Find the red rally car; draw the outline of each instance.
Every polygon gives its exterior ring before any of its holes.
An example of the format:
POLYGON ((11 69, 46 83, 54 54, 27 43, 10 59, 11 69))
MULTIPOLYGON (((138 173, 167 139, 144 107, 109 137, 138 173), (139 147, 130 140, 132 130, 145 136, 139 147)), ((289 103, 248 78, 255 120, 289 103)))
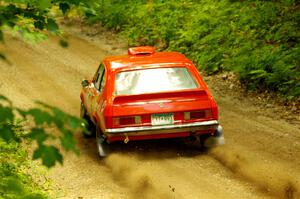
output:
POLYGON ((218 121, 218 108, 216 103, 199 73, 194 64, 183 55, 176 52, 155 52, 155 47, 146 46, 142 47, 136 47, 128 49, 128 55, 118 56, 107 56, 100 65, 92 80, 82 80, 82 88, 80 96, 81 100, 81 117, 86 121, 83 125, 87 127, 85 133, 86 136, 96 135, 97 145, 98 151, 100 156, 106 156, 109 148, 109 143, 117 141, 123 141, 126 143, 130 140, 140 140, 170 138, 189 137, 200 138, 200 145, 207 147, 224 144, 224 139, 222 129, 218 121))

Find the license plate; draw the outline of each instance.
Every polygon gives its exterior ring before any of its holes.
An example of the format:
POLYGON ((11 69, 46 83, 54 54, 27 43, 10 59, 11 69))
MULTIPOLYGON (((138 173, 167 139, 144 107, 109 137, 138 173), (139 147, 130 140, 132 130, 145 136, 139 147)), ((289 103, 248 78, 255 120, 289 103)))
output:
POLYGON ((164 125, 173 124, 174 122, 174 117, 173 113, 168 113, 164 114, 152 114, 151 117, 151 124, 154 125, 164 125))

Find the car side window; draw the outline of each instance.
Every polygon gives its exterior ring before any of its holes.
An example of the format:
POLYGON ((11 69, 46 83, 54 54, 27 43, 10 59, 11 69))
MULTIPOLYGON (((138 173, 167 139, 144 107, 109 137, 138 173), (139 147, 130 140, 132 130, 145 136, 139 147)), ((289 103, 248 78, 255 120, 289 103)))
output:
POLYGON ((102 63, 99 67, 99 68, 96 74, 95 73, 94 82, 95 88, 98 90, 100 90, 100 85, 104 72, 105 68, 104 70, 104 66, 102 63))
POLYGON ((106 74, 104 69, 104 71, 101 79, 100 86, 99 92, 100 90, 100 92, 103 91, 106 81, 106 74))

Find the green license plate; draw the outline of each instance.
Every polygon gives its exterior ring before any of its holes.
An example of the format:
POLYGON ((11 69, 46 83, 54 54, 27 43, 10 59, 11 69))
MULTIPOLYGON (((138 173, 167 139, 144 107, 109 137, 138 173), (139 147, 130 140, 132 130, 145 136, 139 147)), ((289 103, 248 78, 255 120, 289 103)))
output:
POLYGON ((151 124, 154 125, 163 125, 174 124, 174 114, 172 113, 167 113, 165 114, 152 114, 151 117, 151 124))

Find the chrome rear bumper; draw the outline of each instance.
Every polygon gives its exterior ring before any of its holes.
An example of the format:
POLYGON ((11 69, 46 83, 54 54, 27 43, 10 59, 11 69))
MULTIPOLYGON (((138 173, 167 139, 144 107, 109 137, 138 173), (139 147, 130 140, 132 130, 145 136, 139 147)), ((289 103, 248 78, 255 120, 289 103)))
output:
POLYGON ((138 133, 139 135, 141 134, 145 134, 166 133, 187 132, 199 131, 217 129, 219 122, 216 120, 209 120, 211 121, 196 122, 192 123, 180 124, 165 125, 157 126, 152 126, 132 127, 116 128, 110 129, 106 129, 104 133, 112 135, 115 134, 121 134, 125 133, 132 134, 138 133))

